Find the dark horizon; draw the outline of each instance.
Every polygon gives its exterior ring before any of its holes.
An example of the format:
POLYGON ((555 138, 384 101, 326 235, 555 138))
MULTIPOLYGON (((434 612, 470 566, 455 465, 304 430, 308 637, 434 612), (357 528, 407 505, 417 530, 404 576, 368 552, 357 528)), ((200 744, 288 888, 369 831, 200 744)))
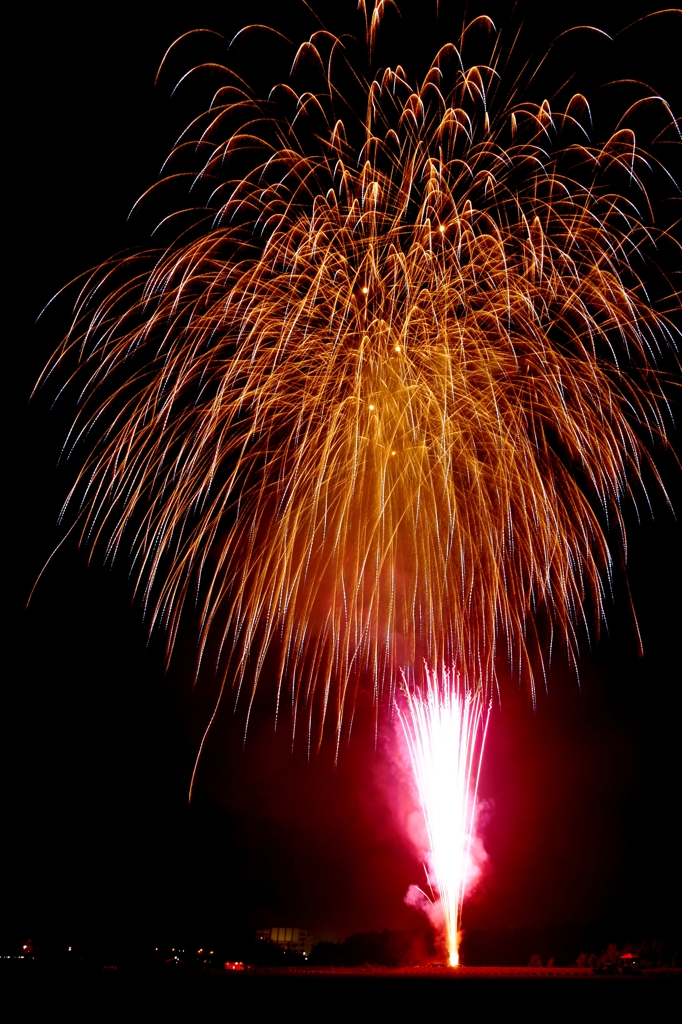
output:
MULTIPOLYGON (((192 692, 195 650, 189 628, 166 675, 163 666, 163 636, 148 635, 122 560, 110 571, 67 539, 48 564, 26 613, 23 606, 41 569, 63 536, 55 523, 70 480, 70 467, 54 469, 72 408, 50 409, 54 388, 27 404, 34 381, 68 326, 68 301, 59 298, 35 326, 39 311, 67 281, 124 247, 146 243, 139 224, 125 221, 134 200, 151 184, 185 116, 152 81, 164 50, 181 32, 199 26, 230 32, 242 22, 220 5, 198 3, 182 16, 153 5, 92 11, 83 25, 77 12, 49 12, 23 27, 29 53, 17 78, 21 108, 19 159, 14 163, 17 221, 12 346, 17 365, 12 381, 13 425, 20 423, 11 495, 10 640, 17 644, 4 692, 7 743, 6 942, 44 935, 79 942, 148 937, 151 942, 226 941, 275 924, 305 927, 321 940, 337 941, 358 932, 425 929, 425 919, 402 901, 408 886, 423 880, 423 870, 404 829, 405 802, 392 764, 391 725, 385 714, 376 738, 368 707, 361 707, 355 735, 335 766, 331 742, 309 764, 304 749, 291 749, 285 726, 273 737, 272 711, 264 694, 244 745, 242 716, 223 709, 201 764, 195 800, 188 808, 189 779, 216 683, 206 670, 192 692)), ((479 891, 464 905, 464 928, 472 933, 565 927, 620 943, 680 937, 679 798, 679 720, 680 526, 659 496, 654 498, 655 518, 628 511, 628 579, 645 653, 640 657, 626 586, 619 578, 607 628, 581 660, 580 682, 558 661, 534 711, 528 691, 511 681, 493 708, 481 783, 488 868, 479 891)), ((639 67, 682 114, 673 68, 674 32, 642 36, 642 46, 667 46, 669 57, 643 49, 639 67)), ((681 474, 669 452, 657 461, 679 515, 681 474)), ((569 5, 567 17, 609 23, 608 4, 569 5)), ((249 20, 272 14, 274 5, 254 4, 249 20)), ((680 454, 679 430, 670 440, 680 454)))

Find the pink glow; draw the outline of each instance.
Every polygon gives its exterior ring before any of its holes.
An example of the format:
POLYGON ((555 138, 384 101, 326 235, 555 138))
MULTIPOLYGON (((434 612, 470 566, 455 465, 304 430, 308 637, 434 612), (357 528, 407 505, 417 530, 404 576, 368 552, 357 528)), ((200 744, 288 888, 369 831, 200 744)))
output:
POLYGON ((426 669, 426 687, 406 684, 402 687, 404 700, 397 708, 410 756, 410 760, 428 837, 429 853, 425 861, 428 888, 432 890, 432 898, 416 886, 410 886, 405 901, 425 912, 435 925, 443 928, 451 967, 458 965, 462 906, 464 898, 479 878, 485 854, 475 832, 477 791, 489 713, 481 688, 468 688, 455 672, 443 670, 440 677, 426 669))

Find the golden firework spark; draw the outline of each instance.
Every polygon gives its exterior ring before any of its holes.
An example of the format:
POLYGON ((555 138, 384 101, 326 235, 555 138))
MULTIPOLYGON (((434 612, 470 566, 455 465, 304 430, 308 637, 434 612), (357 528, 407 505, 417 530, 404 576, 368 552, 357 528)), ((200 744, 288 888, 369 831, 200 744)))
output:
MULTIPOLYGON (((423 79, 415 84, 400 65, 362 81, 365 116, 344 112, 334 69, 353 70, 344 42, 321 30, 298 49, 290 78, 262 99, 227 66, 209 109, 194 120, 174 149, 163 181, 180 181, 190 160, 192 189, 211 185, 203 221, 160 252, 110 261, 86 282, 58 362, 77 357, 82 401, 71 438, 90 447, 66 506, 78 506, 83 541, 110 557, 130 551, 137 585, 150 621, 166 628, 170 656, 187 602, 200 606, 201 650, 217 634, 223 677, 252 697, 267 657, 278 657, 277 700, 316 743, 330 718, 338 740, 351 720, 358 685, 370 679, 376 703, 392 694, 395 666, 446 665, 490 688, 504 663, 533 681, 555 637, 576 660, 580 619, 601 617, 612 560, 606 530, 623 533, 622 502, 650 460, 640 435, 664 436, 663 397, 654 362, 674 334, 675 298, 657 307, 644 287, 652 247, 662 234, 652 225, 645 188, 652 163, 624 118, 604 144, 590 142, 588 101, 577 93, 559 109, 505 92, 501 64, 467 65, 465 37, 440 49, 423 79), (302 66, 320 70, 319 89, 296 89, 302 66)), ((373 40, 381 11, 369 21, 373 40)), ((667 111, 658 97, 645 102, 667 111)))

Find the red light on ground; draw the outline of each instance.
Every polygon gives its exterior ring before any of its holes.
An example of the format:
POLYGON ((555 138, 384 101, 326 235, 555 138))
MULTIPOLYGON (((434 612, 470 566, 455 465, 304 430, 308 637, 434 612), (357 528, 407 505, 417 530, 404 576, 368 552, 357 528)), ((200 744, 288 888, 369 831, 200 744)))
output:
POLYGON ((225 970, 232 971, 244 971, 245 969, 244 963, 240 961, 236 962, 225 962, 224 966, 225 970))

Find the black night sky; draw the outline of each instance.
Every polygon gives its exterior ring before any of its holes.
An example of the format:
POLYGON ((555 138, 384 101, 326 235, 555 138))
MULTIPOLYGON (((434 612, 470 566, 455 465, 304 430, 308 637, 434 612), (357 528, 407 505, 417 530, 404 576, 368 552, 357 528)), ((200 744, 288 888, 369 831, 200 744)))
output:
MULTIPOLYGON (((5 253, 13 277, 6 299, 6 345, 13 368, 6 378, 6 402, 13 410, 6 429, 6 460, 13 478, 6 492, 9 614, 3 691, 5 742, 4 937, 9 943, 35 934, 63 940, 230 941, 272 924, 297 925, 331 940, 366 930, 422 928, 421 917, 402 902, 409 884, 422 882, 422 868, 405 834, 399 781, 392 766, 390 725, 385 717, 376 746, 367 713, 335 768, 331 745, 308 764, 304 750, 291 751, 285 728, 276 737, 266 686, 244 748, 243 719, 224 708, 201 766, 195 802, 187 807, 189 777, 216 685, 208 672, 192 692, 194 648, 189 628, 168 673, 163 669, 163 637, 148 636, 121 560, 111 571, 67 541, 54 555, 25 611, 26 598, 44 563, 63 536, 56 522, 73 470, 56 462, 72 411, 68 401, 49 409, 56 389, 48 387, 29 405, 30 388, 67 326, 72 290, 34 324, 43 305, 69 280, 119 249, 147 244, 145 218, 125 222, 133 202, 153 180, 188 111, 166 86, 153 89, 155 71, 169 43, 195 26, 213 28, 229 37, 246 20, 271 22, 295 35, 303 22, 296 3, 193 3, 182 13, 144 1, 89 8, 66 4, 24 18, 13 39, 21 54, 10 90, 17 118, 6 207, 17 231, 5 253)), ((559 664, 533 712, 529 694, 511 683, 492 715, 481 789, 486 808, 484 840, 490 861, 482 886, 464 909, 467 930, 565 924, 614 942, 679 935, 680 526, 658 498, 654 517, 630 515, 628 578, 646 652, 639 658, 626 590, 619 582, 607 634, 583 658, 580 684, 559 664)), ((619 51, 618 60, 664 93, 679 115, 679 17, 641 27, 619 51)), ((562 5, 565 24, 591 21, 608 30, 629 21, 623 5, 616 22, 600 2, 562 5)), ((527 47, 541 52, 551 28, 540 4, 528 6, 527 47)), ((669 454, 658 460, 679 516, 682 511, 680 473, 669 454)), ((343 0, 327 20, 338 32, 344 5, 354 32, 354 0, 343 0)), ((510 5, 482 5, 503 23, 510 5)), ((413 44, 430 52, 428 33, 413 44)), ((634 14, 653 8, 631 3, 634 14)))

